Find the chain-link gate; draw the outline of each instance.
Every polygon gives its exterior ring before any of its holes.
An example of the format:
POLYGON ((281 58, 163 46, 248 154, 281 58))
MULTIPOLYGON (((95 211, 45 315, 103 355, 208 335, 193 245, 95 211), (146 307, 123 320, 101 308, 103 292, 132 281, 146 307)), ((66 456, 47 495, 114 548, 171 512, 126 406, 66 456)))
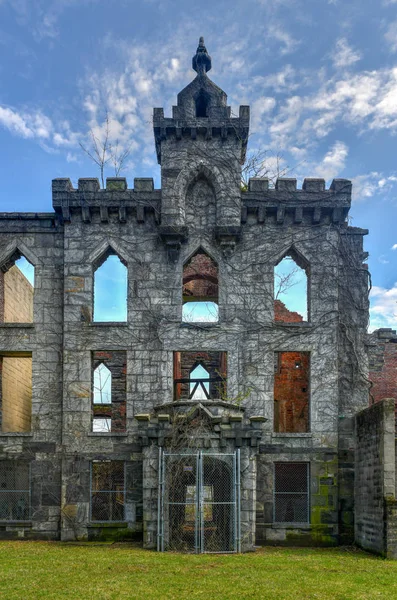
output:
POLYGON ((239 450, 231 454, 206 453, 202 451, 181 453, 170 453, 160 449, 159 458, 158 532, 158 551, 170 550, 182 552, 209 553, 232 553, 241 551, 240 534, 240 460, 239 450))

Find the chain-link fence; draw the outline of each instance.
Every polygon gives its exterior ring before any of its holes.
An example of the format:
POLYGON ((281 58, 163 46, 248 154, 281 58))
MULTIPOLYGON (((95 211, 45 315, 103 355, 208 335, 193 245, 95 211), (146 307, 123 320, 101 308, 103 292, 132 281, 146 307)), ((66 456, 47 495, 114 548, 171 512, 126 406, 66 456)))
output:
POLYGON ((30 490, 30 465, 27 463, 7 460, 5 461, 0 461, 0 520, 7 521, 24 521, 30 519, 30 499, 31 495, 30 490))
POLYGON ((281 523, 309 523, 309 463, 281 463, 274 463, 274 522, 281 523))
POLYGON ((122 461, 93 461, 91 464, 91 499, 90 508, 91 516, 90 520, 96 522, 115 522, 124 521, 125 489, 125 463, 122 461))
POLYGON ((181 453, 169 453, 160 451, 159 506, 159 521, 158 526, 159 538, 158 549, 185 552, 239 552, 239 522, 240 488, 239 483, 238 452, 231 454, 207 454, 201 451, 181 453))

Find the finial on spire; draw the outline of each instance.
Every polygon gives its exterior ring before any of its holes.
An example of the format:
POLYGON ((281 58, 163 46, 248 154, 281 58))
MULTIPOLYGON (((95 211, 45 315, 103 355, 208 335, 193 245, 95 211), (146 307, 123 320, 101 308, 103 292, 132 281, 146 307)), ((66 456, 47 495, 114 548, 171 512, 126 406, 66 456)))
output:
POLYGON ((199 75, 203 75, 211 69, 212 63, 211 58, 208 54, 207 50, 204 43, 204 37, 200 37, 198 47, 195 55, 192 60, 192 67, 199 75))

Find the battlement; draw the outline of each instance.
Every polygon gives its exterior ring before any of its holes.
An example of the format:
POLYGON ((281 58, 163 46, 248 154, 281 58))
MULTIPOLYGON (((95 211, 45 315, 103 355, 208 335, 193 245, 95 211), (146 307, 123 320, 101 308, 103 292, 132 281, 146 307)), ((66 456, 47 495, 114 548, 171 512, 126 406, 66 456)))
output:
POLYGON ((106 189, 101 189, 98 178, 79 178, 78 183, 78 189, 74 188, 69 178, 60 178, 52 180, 52 201, 55 212, 61 213, 64 221, 70 222, 72 211, 81 210, 83 222, 90 222, 93 211, 100 212, 101 222, 109 222, 109 211, 118 211, 120 222, 125 222, 127 218, 127 212, 134 212, 138 222, 144 222, 147 213, 153 213, 158 220, 160 213, 161 190, 154 190, 154 183, 152 178, 134 178, 134 189, 128 189, 126 178, 120 177, 106 178, 106 189))
POLYGON ((352 185, 351 181, 343 179, 334 179, 329 189, 325 189, 325 179, 306 178, 303 182, 302 189, 297 189, 297 180, 292 178, 278 178, 274 188, 269 188, 269 178, 250 178, 248 184, 248 190, 242 193, 242 223, 246 222, 249 213, 257 215, 258 222, 262 223, 270 216, 275 216, 277 224, 283 224, 286 216, 292 214, 292 222, 301 223, 308 215, 314 225, 324 221, 338 223, 345 221, 351 205, 351 199, 352 185))

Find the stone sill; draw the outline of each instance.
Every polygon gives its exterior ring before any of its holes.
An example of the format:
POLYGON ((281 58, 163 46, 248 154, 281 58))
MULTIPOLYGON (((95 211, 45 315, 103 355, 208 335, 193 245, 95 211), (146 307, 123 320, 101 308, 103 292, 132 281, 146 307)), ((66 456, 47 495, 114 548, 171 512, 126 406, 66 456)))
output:
POLYGON ((10 323, 6 322, 8 323, 0 323, 0 328, 33 328, 35 327, 35 323, 10 323))
POLYGON ((279 433, 273 432, 271 437, 278 438, 286 438, 290 437, 295 438, 309 438, 313 437, 313 433, 310 432, 306 433, 279 433))
POLYGON ((128 327, 130 323, 126 322, 90 322, 86 324, 91 327, 128 327))
POLYGON ((31 432, 0 432, 0 438, 3 437, 33 437, 33 433, 31 432))
POLYGON ((8 521, 0 520, 0 527, 12 527, 10 526, 17 527, 32 527, 32 521, 8 521))
POLYGON ((212 322, 201 322, 197 321, 199 322, 184 322, 180 323, 180 328, 186 328, 190 329, 193 328, 206 329, 210 329, 215 327, 219 327, 222 323, 220 321, 212 322))
POLYGON ((87 525, 87 528, 127 528, 128 526, 128 522, 111 522, 108 521, 104 522, 92 522, 87 525))
POLYGON ((310 322, 294 322, 288 323, 280 321, 273 321, 273 325, 275 326, 288 327, 306 328, 310 328, 314 325, 310 322))
POLYGON ((109 438, 116 437, 127 437, 129 434, 126 432, 113 432, 115 433, 109 432, 91 432, 87 434, 87 437, 105 437, 109 438))
POLYGON ((294 523, 272 523, 271 526, 272 529, 298 529, 311 530, 312 528, 311 524, 305 523, 298 523, 292 522, 294 523))

